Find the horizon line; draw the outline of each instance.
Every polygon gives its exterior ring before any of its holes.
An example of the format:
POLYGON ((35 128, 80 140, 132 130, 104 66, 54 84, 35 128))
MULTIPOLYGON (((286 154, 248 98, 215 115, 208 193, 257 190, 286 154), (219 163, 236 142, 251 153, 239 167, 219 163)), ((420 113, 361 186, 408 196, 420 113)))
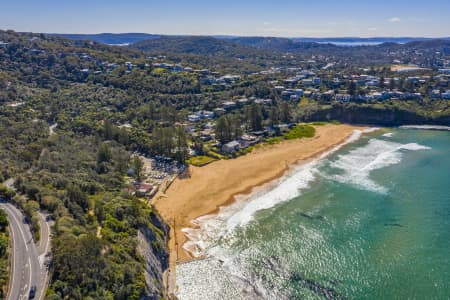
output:
POLYGON ((343 39, 347 38, 362 39, 378 39, 387 38, 391 39, 395 38, 414 39, 420 38, 429 39, 450 39, 450 35, 438 36, 344 36, 346 35, 340 36, 282 36, 260 35, 249 35, 227 34, 200 34, 182 33, 178 34, 166 33, 159 33, 137 32, 100 32, 94 33, 72 32, 46 32, 24 31, 18 31, 11 29, 0 29, 1 30, 8 31, 10 30, 19 33, 35 33, 39 34, 60 35, 93 35, 110 34, 114 35, 133 34, 142 34, 160 36, 195 36, 199 37, 203 36, 208 37, 216 37, 220 36, 227 37, 251 37, 274 38, 286 38, 290 39, 294 38, 305 39, 343 39))

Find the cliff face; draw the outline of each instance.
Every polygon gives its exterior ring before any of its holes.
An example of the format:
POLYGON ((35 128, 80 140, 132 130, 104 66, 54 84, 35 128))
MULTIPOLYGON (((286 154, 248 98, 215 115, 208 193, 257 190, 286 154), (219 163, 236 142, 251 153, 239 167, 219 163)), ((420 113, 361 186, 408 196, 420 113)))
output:
POLYGON ((335 105, 330 108, 309 113, 302 116, 302 121, 309 122, 318 121, 337 120, 344 123, 357 124, 366 124, 386 126, 396 126, 412 124, 417 125, 425 124, 450 126, 450 115, 441 116, 434 118, 403 110, 386 108, 379 108, 356 106, 340 106, 335 105))
POLYGON ((144 260, 145 266, 145 278, 148 291, 146 296, 142 299, 149 300, 158 300, 162 298, 166 298, 166 292, 164 284, 163 273, 168 267, 168 257, 167 242, 169 235, 169 227, 155 214, 151 214, 151 220, 155 228, 143 227, 138 233, 138 239, 139 243, 138 247, 138 251, 144 260))

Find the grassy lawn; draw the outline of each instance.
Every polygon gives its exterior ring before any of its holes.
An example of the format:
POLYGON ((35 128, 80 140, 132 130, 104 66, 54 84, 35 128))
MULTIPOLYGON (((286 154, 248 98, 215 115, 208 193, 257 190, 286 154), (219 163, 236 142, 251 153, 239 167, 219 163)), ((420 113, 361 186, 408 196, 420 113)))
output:
POLYGON ((314 137, 315 133, 315 128, 309 125, 296 125, 296 126, 289 131, 289 132, 284 135, 285 139, 289 140, 307 137, 314 137))
POLYGON ((208 164, 217 160, 218 159, 207 156, 194 156, 188 160, 188 163, 194 166, 198 166, 199 167, 204 166, 208 164))

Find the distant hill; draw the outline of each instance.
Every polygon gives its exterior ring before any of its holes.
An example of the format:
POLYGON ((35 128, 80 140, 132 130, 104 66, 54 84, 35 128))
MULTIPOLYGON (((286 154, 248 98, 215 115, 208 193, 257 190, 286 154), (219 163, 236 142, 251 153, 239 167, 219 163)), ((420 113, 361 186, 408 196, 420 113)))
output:
POLYGON ((153 34, 139 33, 123 33, 119 34, 107 33, 103 33, 99 34, 50 34, 52 35, 64 37, 73 40, 89 40, 94 41, 100 43, 112 45, 125 45, 147 40, 160 38, 162 36, 153 34))
POLYGON ((295 41, 293 39, 273 37, 232 37, 220 38, 205 36, 160 36, 162 37, 138 42, 130 45, 131 48, 149 52, 194 54, 198 55, 234 57, 246 57, 257 54, 255 51, 261 51, 267 53, 285 52, 304 54, 317 54, 343 56, 363 57, 376 54, 376 50, 386 51, 400 49, 408 49, 413 48, 449 52, 450 40, 444 40, 428 39, 421 41, 414 41, 403 44, 388 42, 371 46, 365 45, 350 47, 341 46, 330 43, 307 42, 295 41))
POLYGON ((331 44, 322 44, 311 42, 296 42, 293 40, 288 38, 266 37, 240 37, 229 40, 232 42, 261 49, 276 51, 289 52, 298 52, 316 49, 334 49, 338 47, 331 44))
MULTIPOLYGON (((369 45, 385 43, 404 43, 433 40, 436 38, 420 37, 373 37, 369 38, 351 37, 335 37, 325 38, 303 37, 284 38, 272 37, 252 37, 225 35, 215 35, 210 37, 223 40, 234 40, 240 43, 261 48, 267 48, 266 43, 279 44, 278 48, 282 48, 280 44, 284 44, 283 48, 292 47, 292 42, 315 43, 328 43, 340 45, 351 44, 371 44, 369 45), (256 45, 251 45, 252 43, 256 43, 256 45)), ((90 40, 105 44, 118 45, 130 44, 152 39, 157 39, 163 37, 189 37, 187 36, 172 36, 155 34, 139 33, 101 33, 99 34, 50 34, 53 35, 60 36, 74 40, 90 40)), ((444 40, 450 40, 450 37, 438 38, 444 40)))
POLYGON ((240 58, 249 57, 257 55, 266 55, 270 53, 283 52, 345 56, 363 57, 374 54, 373 50, 380 50, 387 51, 391 49, 407 48, 430 49, 447 53, 450 51, 450 38, 437 39, 418 37, 394 37, 360 38, 354 37, 332 38, 297 38, 263 37, 213 36, 173 36, 139 33, 126 33, 120 34, 102 33, 100 34, 51 34, 74 40, 90 40, 100 43, 112 45, 127 45, 131 48, 149 52, 190 54, 206 56, 218 56, 240 58), (343 47, 350 45, 355 47, 343 47))
MULTIPOLYGON (((336 38, 292 38, 290 39, 296 42, 304 42, 327 43, 334 43, 341 44, 348 43, 363 44, 368 43, 366 44, 383 43, 406 43, 418 41, 424 41, 433 40, 436 38, 418 37, 374 37, 370 38, 350 37, 338 37, 336 38)), ((445 37, 440 39, 446 40, 450 40, 450 37, 445 37)))
POLYGON ((225 40, 207 36, 163 36, 157 39, 152 39, 135 43, 129 46, 132 48, 150 52, 175 53, 191 54, 211 56, 219 56, 219 55, 228 57, 233 56, 237 57, 255 53, 256 48, 251 45, 248 46, 243 44, 237 43, 229 39, 225 40))

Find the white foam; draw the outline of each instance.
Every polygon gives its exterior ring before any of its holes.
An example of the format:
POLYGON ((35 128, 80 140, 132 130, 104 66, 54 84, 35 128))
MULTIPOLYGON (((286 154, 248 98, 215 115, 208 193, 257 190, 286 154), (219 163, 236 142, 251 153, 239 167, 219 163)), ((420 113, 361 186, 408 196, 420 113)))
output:
POLYGON ((404 125, 406 126, 401 126, 398 128, 405 129, 418 129, 431 130, 435 130, 450 131, 450 127, 449 126, 431 125, 404 125))
POLYGON ((258 211, 271 208, 285 201, 287 201, 298 196, 301 190, 307 188, 311 182, 315 179, 314 173, 314 169, 317 164, 317 160, 299 168, 291 175, 279 181, 279 183, 272 189, 261 195, 257 194, 253 195, 245 204, 243 207, 229 218, 226 225, 228 231, 232 230, 237 226, 241 226, 246 224, 253 220, 254 214, 258 211))
POLYGON ((258 295, 254 292, 252 288, 242 282, 238 282, 234 277, 229 275, 223 265, 219 260, 210 258, 202 260, 198 260, 187 263, 181 264, 177 266, 177 284, 179 288, 176 293, 177 298, 181 300, 204 299, 213 300, 217 299, 226 300, 231 299, 236 300, 259 299, 258 295))
POLYGON ((370 173, 375 170, 379 169, 399 163, 402 158, 402 150, 416 151, 429 149, 431 148, 414 143, 405 144, 403 145, 398 143, 376 139, 371 139, 366 146, 355 149, 344 155, 339 155, 337 160, 330 163, 330 167, 341 170, 341 174, 332 175, 327 177, 340 182, 352 184, 360 188, 382 193, 386 193, 387 189, 373 181, 370 177, 370 173))
POLYGON ((381 136, 386 137, 390 138, 393 137, 393 133, 386 133, 381 136))

